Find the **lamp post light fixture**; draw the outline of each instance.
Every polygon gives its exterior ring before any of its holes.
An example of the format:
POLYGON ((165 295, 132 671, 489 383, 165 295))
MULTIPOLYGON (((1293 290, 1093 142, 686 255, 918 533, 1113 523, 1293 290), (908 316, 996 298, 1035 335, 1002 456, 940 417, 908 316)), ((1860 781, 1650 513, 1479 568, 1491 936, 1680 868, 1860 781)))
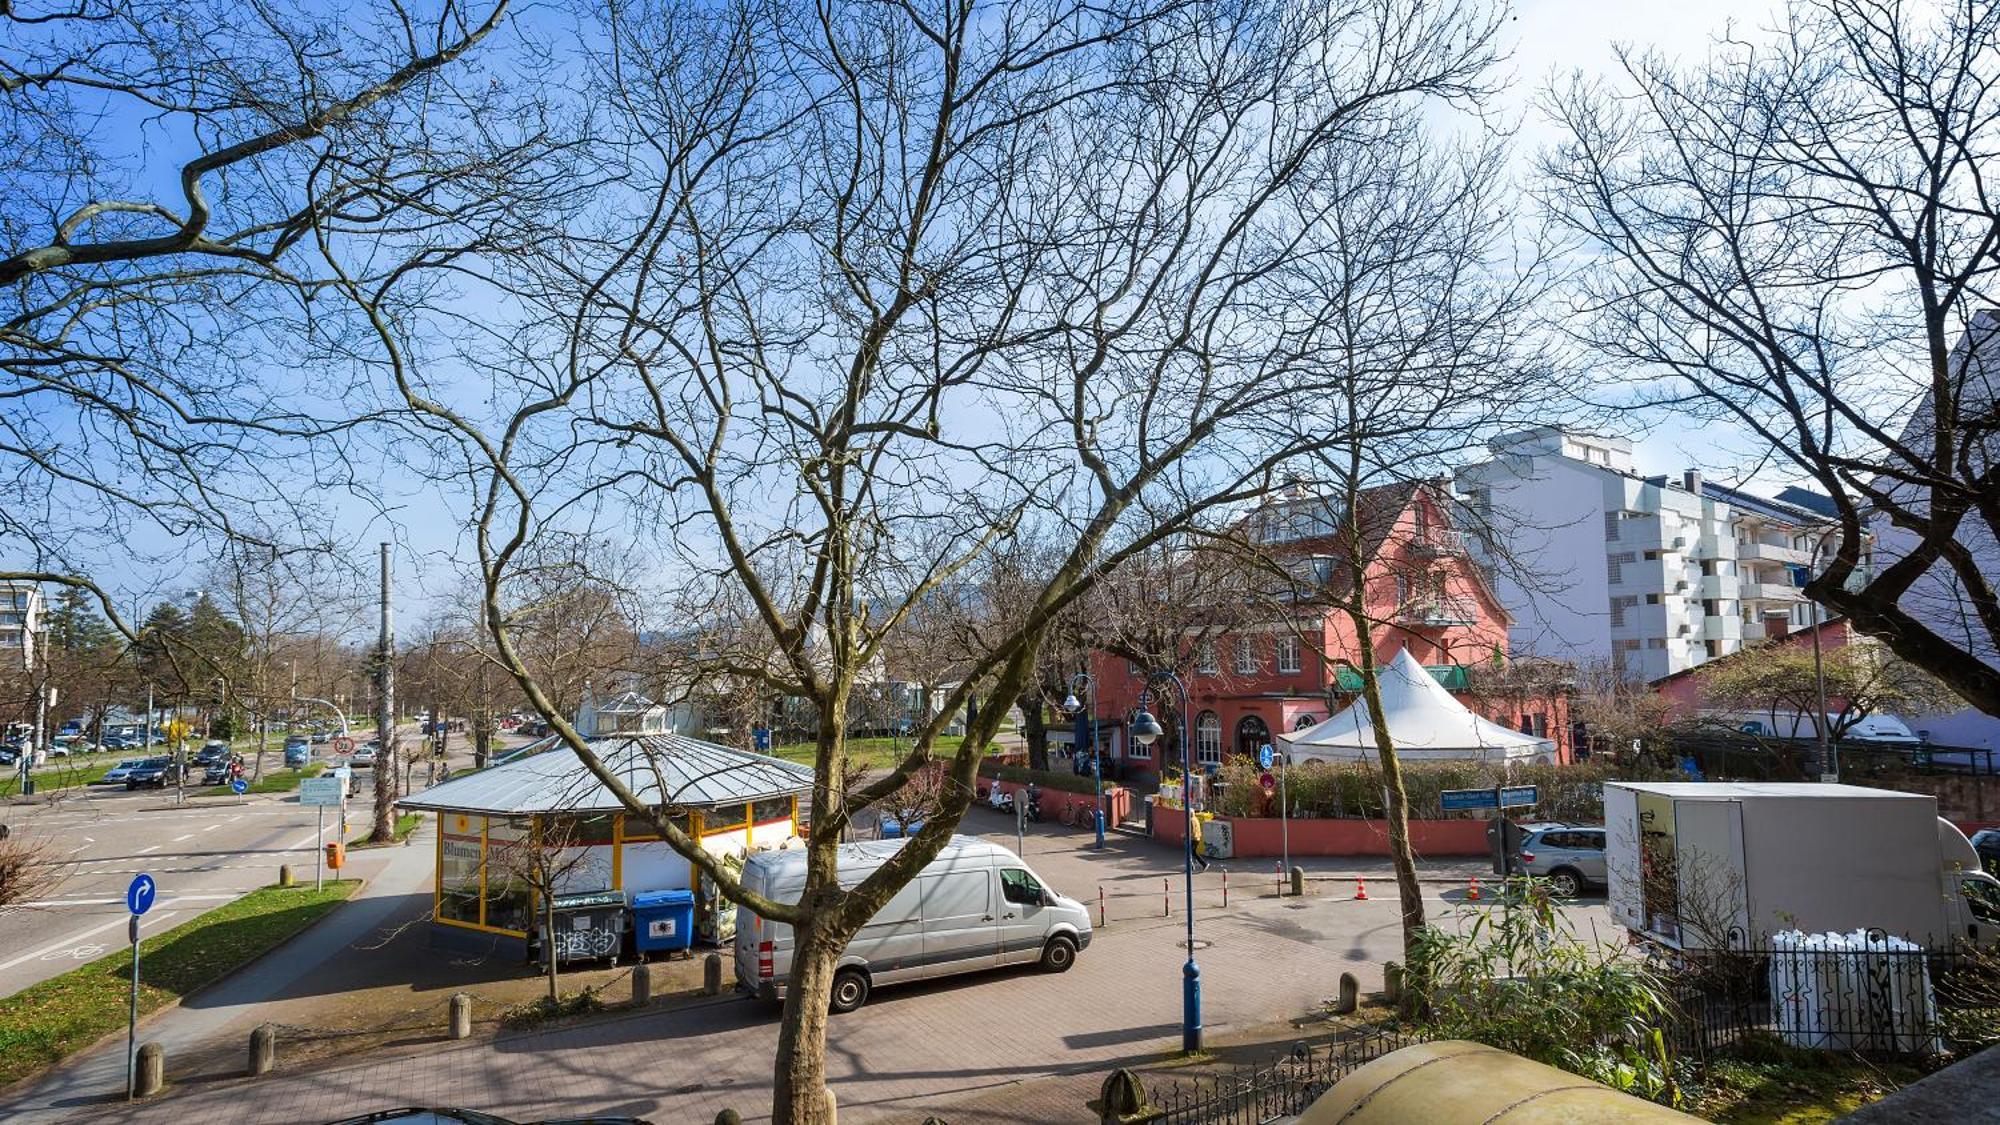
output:
POLYGON ((1076 750, 1080 753, 1087 736, 1090 745, 1095 791, 1094 819, 1095 839, 1094 847, 1101 850, 1105 846, 1106 816, 1102 778, 1101 751, 1098 745, 1096 726, 1096 681, 1089 673, 1078 673, 1072 680, 1071 690, 1060 706, 1073 718, 1074 726, 1073 738, 1076 750), (1078 688, 1084 691, 1084 699, 1079 701, 1078 688))
MULTIPOLYGON (((1188 735, 1189 696, 1185 684, 1173 672, 1157 672, 1148 679, 1170 681, 1179 692, 1182 733, 1184 832, 1184 865, 1187 959, 1183 968, 1183 1051, 1187 1054, 1197 1054, 1202 1048, 1202 1027, 1200 970, 1195 957, 1193 880, 1195 823, 1192 799, 1191 740, 1188 735)), ((1162 736, 1163 729, 1156 718, 1143 706, 1131 723, 1130 736, 1141 745, 1150 746, 1162 736)))

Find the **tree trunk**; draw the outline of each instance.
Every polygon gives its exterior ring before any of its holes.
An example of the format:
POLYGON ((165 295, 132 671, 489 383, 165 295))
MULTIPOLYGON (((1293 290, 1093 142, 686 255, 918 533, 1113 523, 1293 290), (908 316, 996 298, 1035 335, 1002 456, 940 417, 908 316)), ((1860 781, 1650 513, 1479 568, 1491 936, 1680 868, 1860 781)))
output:
POLYGON ((1029 766, 1035 770, 1049 770, 1048 731, 1044 715, 1042 695, 1038 687, 1032 687, 1020 695, 1017 702, 1023 717, 1021 730, 1026 742, 1029 766))
POLYGON ((1417 934, 1425 926, 1425 912, 1409 837, 1408 804, 1399 761, 1383 709, 1372 646, 1372 632, 1366 615, 1359 607, 1358 596, 1348 611, 1355 628, 1359 661, 1363 675, 1363 692, 1382 769, 1392 864, 1398 887, 1406 963, 1415 950, 1417 934))
POLYGON ((831 994, 838 959, 847 942, 844 936, 834 934, 817 922, 794 929, 794 955, 777 1048, 772 1117, 774 1125, 824 1125, 825 1116, 826 1042, 831 994))
POLYGON ((553 907, 553 894, 546 891, 540 894, 543 912, 544 945, 548 998, 552 1005, 559 1001, 559 970, 553 907))

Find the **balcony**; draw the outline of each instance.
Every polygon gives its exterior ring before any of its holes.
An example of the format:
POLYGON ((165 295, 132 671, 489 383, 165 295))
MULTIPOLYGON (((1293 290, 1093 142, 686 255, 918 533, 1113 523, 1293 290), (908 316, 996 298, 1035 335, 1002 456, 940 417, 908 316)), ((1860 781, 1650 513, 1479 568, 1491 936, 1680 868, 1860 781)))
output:
POLYGON ((1762 641, 1768 636, 1765 625, 1760 621, 1744 621, 1741 625, 1741 632, 1742 638, 1745 642, 1762 641))
POLYGON ((1704 617, 1699 639, 1706 640, 1725 641, 1742 639, 1743 622, 1735 616, 1711 616, 1704 617))
POLYGON ((1808 552, 1785 545, 1754 541, 1738 540, 1737 545, 1737 558, 1746 561, 1799 566, 1809 565, 1808 552))
POLYGON ((1735 541, 1732 537, 1705 534, 1698 537, 1693 545, 1692 552, 1695 559, 1705 561, 1735 558, 1735 541))
POLYGON ((1465 557, 1468 552, 1464 538, 1457 532, 1433 528, 1422 531, 1408 545, 1408 552, 1415 557, 1428 559, 1465 557))
POLYGON ((1738 596, 1735 590, 1728 588, 1736 585, 1734 580, 1718 575, 1701 575, 1697 581, 1697 595, 1700 600, 1714 600, 1738 596))
POLYGON ((1737 597, 1744 602, 1772 602, 1789 604, 1804 600, 1803 590, 1795 586, 1782 583, 1744 581, 1739 583, 1737 597))
POLYGON ((1396 611, 1395 620, 1404 626, 1422 628, 1444 628, 1470 626, 1479 623, 1477 606, 1469 600, 1449 597, 1437 598, 1433 597, 1416 600, 1406 603, 1396 611))

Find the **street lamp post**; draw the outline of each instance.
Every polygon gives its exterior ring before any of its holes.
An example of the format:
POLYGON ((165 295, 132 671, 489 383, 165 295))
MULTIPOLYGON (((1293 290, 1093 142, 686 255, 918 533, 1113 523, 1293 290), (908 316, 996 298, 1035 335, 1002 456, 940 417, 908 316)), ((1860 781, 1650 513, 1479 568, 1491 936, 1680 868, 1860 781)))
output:
POLYGON ((1070 692, 1061 705, 1074 719, 1074 738, 1077 751, 1081 752, 1087 730, 1091 750, 1095 792, 1094 820, 1095 834, 1095 848, 1101 849, 1105 846, 1106 817, 1102 779, 1102 765, 1096 730, 1096 681, 1088 672, 1082 672, 1073 677, 1070 692), (1084 690, 1084 701, 1079 701, 1077 693, 1079 686, 1084 690))
MULTIPOLYGON (((1171 671, 1153 673, 1149 680, 1168 680, 1178 689, 1182 730, 1184 833, 1184 864, 1187 959, 1183 968, 1184 986, 1183 1049, 1188 1055, 1202 1050, 1202 1027, 1200 971, 1195 955, 1193 880, 1195 822, 1192 801, 1191 740, 1188 727, 1189 697, 1185 683, 1171 671)), ((1141 745, 1150 746, 1164 733, 1156 718, 1143 707, 1132 721, 1131 737, 1141 745)))
MULTIPOLYGON (((1839 778, 1837 758, 1829 737, 1826 693, 1822 654, 1821 628, 1824 618, 1820 603, 1815 599, 1809 599, 1812 609, 1812 621, 1811 634, 1817 706, 1815 728, 1817 733, 1820 781, 1837 784, 1839 778)), ((1827 528, 1816 540, 1809 567, 1809 580, 1817 576, 1821 554, 1828 538, 1840 528, 1827 528)))

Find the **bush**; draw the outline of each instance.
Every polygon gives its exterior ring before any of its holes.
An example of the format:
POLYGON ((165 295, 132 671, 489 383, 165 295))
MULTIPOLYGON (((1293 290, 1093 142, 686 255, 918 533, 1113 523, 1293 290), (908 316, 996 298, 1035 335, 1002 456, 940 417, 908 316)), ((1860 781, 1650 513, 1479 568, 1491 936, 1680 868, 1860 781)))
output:
POLYGON ((1033 784, 1043 788, 1083 794, 1094 794, 1097 790, 1093 776, 1076 774, 1070 771, 1036 770, 1023 766, 1003 765, 991 759, 981 762, 977 773, 982 777, 1024 784, 1033 784))
MULTIPOLYGON (((1405 763, 1402 770, 1411 818, 1432 819, 1445 817, 1440 795, 1445 790, 1490 788, 1497 785, 1538 785, 1541 798, 1533 813, 1536 817, 1578 823, 1602 820, 1602 784, 1608 780, 1653 780, 1680 775, 1657 768, 1593 760, 1569 765, 1504 765, 1473 762, 1405 763)), ((1371 761, 1340 765, 1310 762, 1290 767, 1284 786, 1294 817, 1365 819, 1385 816, 1381 773, 1371 761)), ((1222 783, 1215 810, 1223 815, 1258 817, 1279 815, 1275 795, 1266 795, 1258 782, 1262 770, 1249 758, 1233 757, 1224 762, 1217 779, 1222 783)))
POLYGON ((1424 1023, 1438 1037, 1474 1040, 1533 1059, 1663 1104, 1678 1105, 1682 1098, 1681 1068, 1667 1048, 1662 1025, 1670 1010, 1664 983, 1650 967, 1618 948, 1577 939, 1565 915, 1554 906, 1545 886, 1524 879, 1520 906, 1483 909, 1457 934, 1429 926, 1419 933, 1408 976, 1421 997, 1424 1023))
POLYGON ((559 1000, 545 996, 508 1008, 500 1018, 503 1025, 516 1028, 532 1027, 553 1020, 602 1011, 605 1006, 598 989, 586 988, 578 993, 565 994, 559 1000))

